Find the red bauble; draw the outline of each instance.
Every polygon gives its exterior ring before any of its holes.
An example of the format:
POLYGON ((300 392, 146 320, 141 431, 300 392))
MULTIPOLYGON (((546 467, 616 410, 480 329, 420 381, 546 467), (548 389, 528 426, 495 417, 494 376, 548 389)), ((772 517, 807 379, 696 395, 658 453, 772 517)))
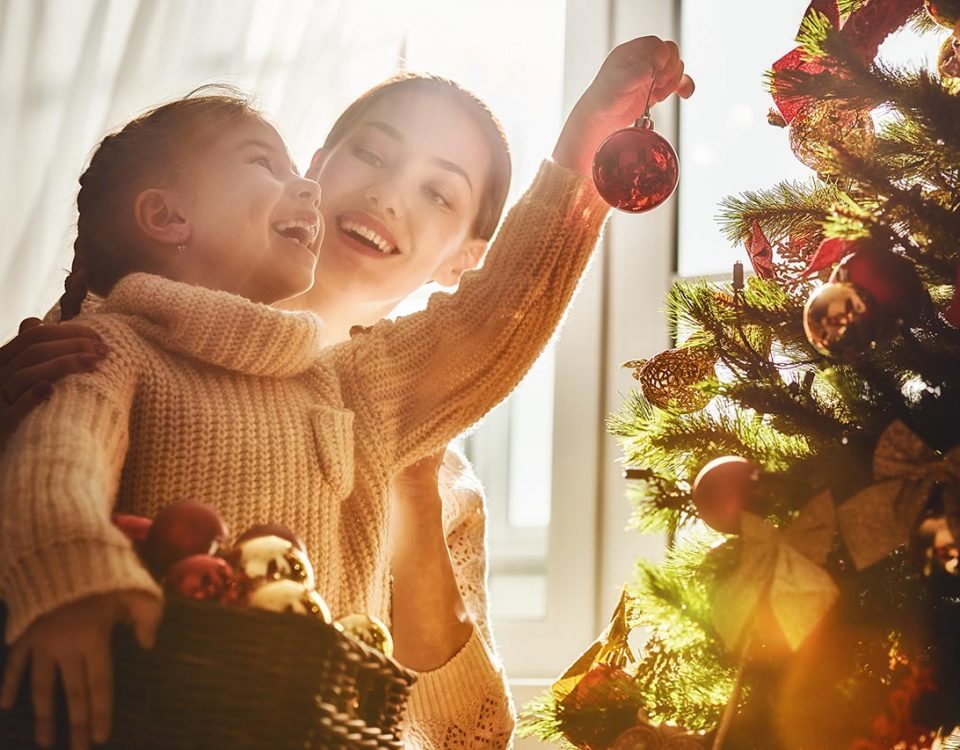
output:
POLYGON ((853 252, 842 259, 830 278, 831 282, 847 281, 866 291, 874 303, 874 310, 880 322, 884 324, 902 320, 911 323, 930 300, 913 263, 899 254, 883 249, 865 247, 853 252))
POLYGON ((164 577, 164 590, 169 595, 200 601, 231 602, 237 598, 236 591, 238 586, 233 569, 224 559, 205 554, 196 554, 180 560, 171 566, 164 577))
POLYGON ((144 547, 146 560, 154 575, 161 577, 173 563, 192 555, 203 554, 214 554, 219 546, 227 538, 227 529, 213 507, 190 501, 183 501, 164 508, 156 517, 150 528, 144 547))
POLYGON ((255 525, 247 530, 236 539, 236 545, 251 539, 267 536, 277 536, 290 542, 298 549, 305 552, 306 550, 304 543, 293 531, 282 525, 271 523, 255 525))
POLYGON ((749 496, 750 488, 756 478, 757 468, 750 460, 734 456, 717 458, 704 466, 694 481, 693 490, 693 500, 701 519, 710 527, 722 533, 733 534, 739 533, 741 524, 741 515, 749 496))
POLYGON ((679 170, 677 154, 669 142, 653 130, 648 117, 639 121, 632 127, 615 132, 602 143, 594 157, 593 168, 594 180, 599 193, 611 206, 627 212, 640 213, 657 207, 673 194, 678 182, 679 170))

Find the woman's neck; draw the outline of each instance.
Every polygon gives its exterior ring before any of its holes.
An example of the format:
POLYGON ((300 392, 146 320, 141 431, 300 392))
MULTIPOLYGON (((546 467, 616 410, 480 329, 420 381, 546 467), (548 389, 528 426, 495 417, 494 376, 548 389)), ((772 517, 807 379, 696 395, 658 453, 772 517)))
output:
POLYGON ((315 313, 324 321, 324 341, 329 345, 350 339, 350 329, 355 326, 370 326, 387 316, 396 305, 365 301, 351 298, 341 293, 331 292, 323 288, 321 284, 316 283, 311 289, 296 297, 280 302, 276 306, 287 310, 308 311, 315 313))

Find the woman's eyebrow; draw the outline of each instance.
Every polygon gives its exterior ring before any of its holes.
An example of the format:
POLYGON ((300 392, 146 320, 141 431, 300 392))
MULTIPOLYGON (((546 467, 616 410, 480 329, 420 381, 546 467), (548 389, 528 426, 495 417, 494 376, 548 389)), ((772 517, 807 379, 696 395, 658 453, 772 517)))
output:
MULTIPOLYGON (((460 166, 454 162, 440 157, 434 157, 430 160, 437 166, 460 176, 465 180, 472 194, 474 188, 470 178, 466 171, 460 166)), ((397 141, 403 141, 404 139, 401 133, 394 127, 382 121, 367 121, 364 126, 373 128, 381 132, 391 138, 397 141)))

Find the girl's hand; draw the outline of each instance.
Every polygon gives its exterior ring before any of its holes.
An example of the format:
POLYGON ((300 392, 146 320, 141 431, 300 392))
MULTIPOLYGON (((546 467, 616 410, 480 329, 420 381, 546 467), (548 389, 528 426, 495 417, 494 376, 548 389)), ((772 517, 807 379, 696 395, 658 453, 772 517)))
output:
POLYGON ((0 349, 0 450, 25 416, 52 393, 52 382, 68 374, 93 370, 108 350, 96 332, 82 326, 73 324, 43 324, 38 318, 28 318, 21 323, 18 335, 0 349))
POLYGON ((112 718, 112 684, 111 635, 115 622, 126 621, 133 625, 137 639, 144 648, 152 648, 163 605, 155 596, 139 591, 125 591, 88 597, 62 607, 38 619, 12 647, 4 676, 0 706, 6 710, 13 706, 26 665, 31 662, 32 700, 35 718, 35 740, 42 747, 51 747, 55 741, 54 687, 58 672, 66 694, 71 736, 70 741, 71 750, 87 750, 92 742, 102 743, 108 740, 112 718))
POLYGON ((592 163, 595 152, 606 138, 617 130, 630 126, 643 115, 648 96, 650 106, 665 99, 675 92, 684 99, 691 96, 694 89, 693 79, 684 74, 684 65, 675 42, 662 40, 654 36, 645 36, 623 43, 610 52, 593 81, 578 101, 567 120, 553 154, 556 163, 575 170, 586 176, 592 176, 592 163))

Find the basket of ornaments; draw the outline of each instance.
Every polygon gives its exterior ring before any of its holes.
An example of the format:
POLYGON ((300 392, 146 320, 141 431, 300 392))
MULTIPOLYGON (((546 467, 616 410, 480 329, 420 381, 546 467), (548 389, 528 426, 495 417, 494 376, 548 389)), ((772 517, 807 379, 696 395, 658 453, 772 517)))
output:
MULTIPOLYGON (((321 594, 314 589, 313 567, 297 534, 277 524, 252 527, 228 544, 225 526, 212 508, 198 503, 182 502, 167 507, 153 519, 115 514, 114 523, 130 537, 144 564, 163 586, 167 602, 154 649, 143 651, 127 628, 117 628, 114 637, 114 711, 111 739, 101 747, 119 750, 348 750, 403 747, 400 733, 406 702, 416 676, 392 660, 392 639, 378 618, 358 613, 334 622, 321 594)), ((0 747, 9 750, 35 747, 29 680, 24 680, 14 709, 0 713, 0 747)), ((63 692, 57 697, 57 747, 68 748, 69 733, 63 692)), ((0 644, 0 669, 6 664, 7 649, 0 644)))

